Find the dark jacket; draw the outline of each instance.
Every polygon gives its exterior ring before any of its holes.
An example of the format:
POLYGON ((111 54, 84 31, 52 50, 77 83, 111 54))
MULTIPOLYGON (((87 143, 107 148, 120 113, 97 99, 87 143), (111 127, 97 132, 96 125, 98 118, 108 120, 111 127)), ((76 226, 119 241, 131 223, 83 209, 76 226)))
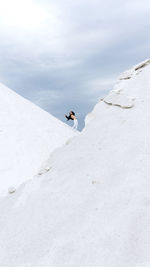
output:
POLYGON ((68 117, 66 114, 65 116, 67 120, 73 120, 73 119, 70 114, 68 117))

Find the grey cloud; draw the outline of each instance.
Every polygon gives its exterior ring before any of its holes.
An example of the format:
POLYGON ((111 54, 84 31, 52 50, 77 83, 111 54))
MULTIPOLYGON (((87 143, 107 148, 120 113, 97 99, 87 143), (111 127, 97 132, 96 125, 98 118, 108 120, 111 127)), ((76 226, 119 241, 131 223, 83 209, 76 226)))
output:
POLYGON ((64 120, 64 113, 72 109, 77 111, 80 122, 80 127, 83 128, 83 117, 90 111, 101 96, 111 89, 117 76, 126 69, 144 59, 149 57, 150 45, 150 39, 149 35, 150 23, 149 19, 150 5, 149 1, 120 1, 116 0, 112 1, 106 0, 105 2, 96 0, 91 1, 87 0, 65 1, 56 0, 54 5, 53 1, 34 1, 46 8, 50 15, 54 11, 53 16, 57 18, 52 22, 51 16, 47 19, 46 23, 37 30, 33 31, 18 28, 0 27, 0 77, 1 81, 17 92, 24 96, 59 118, 64 120))

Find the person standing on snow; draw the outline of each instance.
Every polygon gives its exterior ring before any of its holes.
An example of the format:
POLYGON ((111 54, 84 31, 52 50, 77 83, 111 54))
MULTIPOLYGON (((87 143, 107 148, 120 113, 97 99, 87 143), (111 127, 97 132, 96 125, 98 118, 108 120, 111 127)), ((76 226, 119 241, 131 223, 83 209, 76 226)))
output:
POLYGON ((69 116, 68 116, 65 114, 66 119, 69 120, 73 120, 74 122, 74 124, 72 128, 75 130, 77 130, 78 125, 78 121, 76 117, 74 112, 72 111, 70 111, 69 114, 69 116))

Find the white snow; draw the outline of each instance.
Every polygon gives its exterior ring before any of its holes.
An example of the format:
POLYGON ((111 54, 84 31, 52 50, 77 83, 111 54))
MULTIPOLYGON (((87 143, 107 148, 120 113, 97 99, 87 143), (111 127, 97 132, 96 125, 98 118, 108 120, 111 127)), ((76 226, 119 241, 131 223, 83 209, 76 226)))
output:
POLYGON ((105 267, 150 267, 150 261, 150 145, 150 65, 146 64, 136 76, 135 66, 130 72, 134 73, 130 79, 119 80, 112 91, 119 92, 130 99, 134 99, 134 106, 130 108, 121 108, 121 106, 109 105, 101 100, 86 118, 86 127, 80 135, 72 139, 61 148, 56 150, 44 163, 39 175, 33 179, 21 185, 16 192, 0 200, 0 253, 0 266, 7 267, 105 267))
POLYGON ((31 178, 37 173, 41 165, 55 149, 63 145, 70 138, 75 135, 72 129, 68 126, 41 109, 15 93, 0 83, 0 193, 7 193, 9 186, 17 186, 22 183, 22 182, 31 178))
POLYGON ((105 102, 105 103, 113 105, 122 107, 123 108, 129 108, 133 107, 134 103, 133 105, 133 100, 131 99, 127 96, 119 92, 112 92, 102 100, 105 102))

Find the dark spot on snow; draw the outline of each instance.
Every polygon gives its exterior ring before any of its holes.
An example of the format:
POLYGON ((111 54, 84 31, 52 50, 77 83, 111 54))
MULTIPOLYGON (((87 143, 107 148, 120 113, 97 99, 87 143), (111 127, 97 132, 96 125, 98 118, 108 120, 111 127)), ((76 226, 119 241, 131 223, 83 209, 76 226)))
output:
POLYGON ((142 64, 138 65, 135 69, 135 71, 136 71, 145 67, 150 64, 150 60, 148 60, 142 64))
POLYGON ((122 78, 119 79, 122 80, 127 80, 132 78, 129 76, 122 78))
POLYGON ((40 172, 39 171, 38 175, 42 175, 44 173, 40 172))

